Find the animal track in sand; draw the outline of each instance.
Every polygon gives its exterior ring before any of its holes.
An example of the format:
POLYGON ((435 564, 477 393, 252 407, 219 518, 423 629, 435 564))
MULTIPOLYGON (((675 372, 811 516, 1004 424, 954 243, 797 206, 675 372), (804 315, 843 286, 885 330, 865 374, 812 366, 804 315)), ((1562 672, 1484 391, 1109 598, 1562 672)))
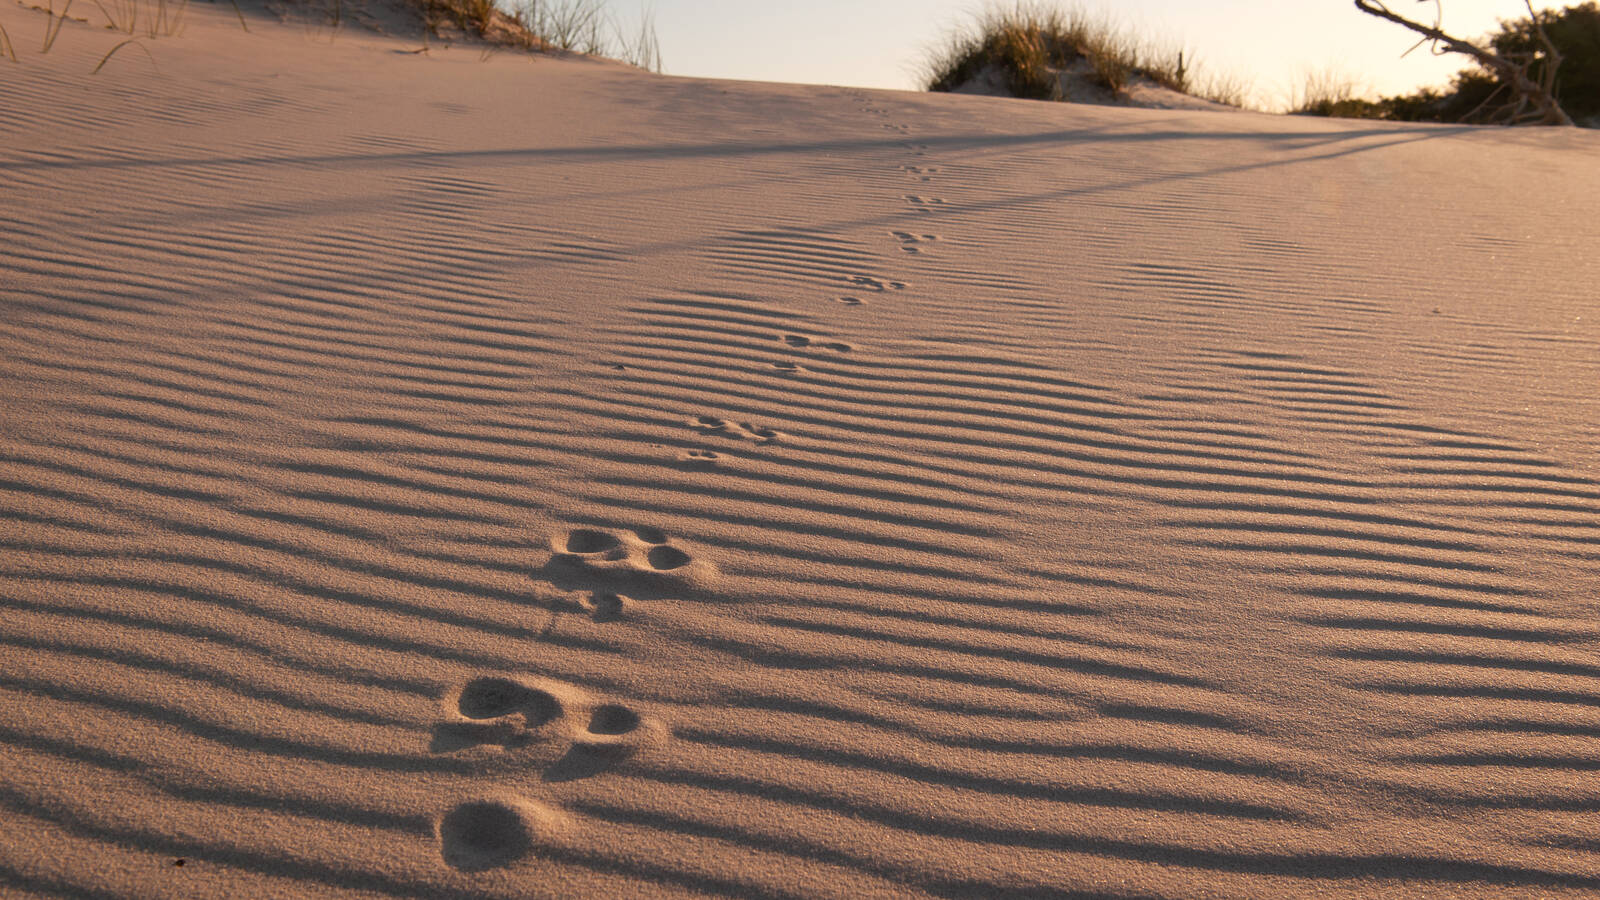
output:
POLYGON ((848 344, 841 342, 817 342, 810 338, 798 335, 788 334, 782 336, 783 342, 794 348, 816 347, 837 352, 850 352, 853 348, 848 344))
POLYGON ((435 752, 451 752, 481 745, 499 745, 507 750, 531 744, 565 713, 560 699, 548 691, 500 677, 479 677, 466 682, 456 694, 454 702, 456 718, 435 727, 431 747, 435 752))
MULTIPOLYGON (((568 815, 560 808, 516 795, 475 797, 455 805, 437 819, 434 830, 443 862, 460 871, 474 873, 512 865, 530 855, 548 837, 571 826, 568 815)), ((602 703, 591 709, 588 726, 560 759, 545 769, 541 779, 547 782, 565 781, 600 774, 639 751, 647 737, 658 737, 663 730, 639 716, 634 710, 616 703, 602 703)))
POLYGON ((595 622, 609 622, 618 620, 624 617, 632 603, 631 599, 620 594, 606 591, 594 591, 579 602, 595 622))
POLYGON ((568 552, 580 554, 610 553, 623 547, 621 541, 616 537, 601 531, 586 529, 577 529, 568 533, 565 548, 568 552))
POLYGON ((580 736, 565 755, 542 774, 545 781, 556 782, 588 777, 606 770, 635 754, 647 741, 659 736, 636 711, 620 704, 608 703, 593 707, 584 734, 580 736))
POLYGON ((580 528, 551 541, 552 555, 543 572, 554 585, 588 597, 570 602, 566 608, 586 610, 597 622, 621 618, 638 597, 646 600, 681 595, 682 591, 700 586, 705 579, 714 575, 714 567, 673 543, 662 530, 651 527, 608 531, 580 528))
POLYGON ((917 212, 928 213, 947 204, 943 198, 927 198, 915 195, 906 195, 904 199, 917 212))
POLYGON ((603 531, 582 528, 569 531, 564 542, 564 552, 557 553, 571 558, 593 562, 631 562, 640 551, 650 568, 658 571, 680 568, 692 559, 686 552, 670 545, 668 536, 659 529, 650 527, 632 529, 631 540, 603 531))
POLYGON ((633 731, 639 727, 641 720, 637 713, 626 707, 615 704, 604 704, 593 709, 588 727, 589 733, 597 735, 622 735, 633 731))
POLYGON ((693 557, 678 548, 666 545, 652 547, 646 554, 646 559, 652 569, 659 571, 668 571, 681 568, 693 562, 693 557))
POLYGON ((929 243, 939 240, 938 235, 926 234, 917 234, 900 231, 895 231, 890 234, 900 241, 902 252, 916 254, 922 252, 918 244, 929 243))
POLYGON ((906 282, 884 282, 869 275, 854 275, 849 281, 858 287, 883 293, 893 290, 906 290, 906 282))
POLYGON ((471 680, 462 689, 457 698, 457 710, 467 718, 476 720, 493 719, 516 715, 522 716, 525 728, 537 728, 559 717, 563 710, 559 700, 547 692, 499 677, 484 677, 471 680))
POLYGON ((678 461, 687 465, 702 467, 716 465, 721 456, 717 452, 701 449, 690 449, 679 452, 678 461))
POLYGON ((470 872, 482 871, 507 865, 528 854, 533 848, 532 808, 528 801, 507 801, 495 799, 483 799, 465 802, 453 808, 440 819, 437 828, 441 854, 447 863, 457 869, 470 872))
POLYGON ((918 177, 920 181, 927 182, 932 182, 932 175, 940 170, 936 167, 928 167, 909 165, 903 165, 899 168, 913 176, 918 177))
POLYGON ((836 298, 836 302, 850 306, 855 306, 864 305, 865 301, 859 298, 851 296, 842 296, 836 298))
POLYGON ((709 435, 715 435, 751 441, 761 444, 769 444, 778 441, 780 433, 770 428, 749 423, 738 423, 711 416, 700 416, 690 422, 690 427, 709 435))
MULTIPOLYGON (((663 730, 629 706, 609 700, 590 700, 580 688, 548 681, 544 686, 507 677, 490 675, 472 678, 446 697, 446 719, 435 727, 430 749, 436 753, 488 752, 491 760, 495 753, 514 753, 510 760, 520 765, 545 766, 542 777, 549 782, 593 775, 632 755, 648 741, 660 736, 663 730)), ((597 609, 620 616, 628 600, 618 594, 594 591, 589 602, 597 609)), ((688 564, 688 555, 667 545, 658 545, 658 564, 668 568, 688 564)), ((506 817, 490 811, 479 810, 463 823, 506 817)), ((464 845, 475 846, 487 842, 468 840, 465 832, 456 833, 464 845)))

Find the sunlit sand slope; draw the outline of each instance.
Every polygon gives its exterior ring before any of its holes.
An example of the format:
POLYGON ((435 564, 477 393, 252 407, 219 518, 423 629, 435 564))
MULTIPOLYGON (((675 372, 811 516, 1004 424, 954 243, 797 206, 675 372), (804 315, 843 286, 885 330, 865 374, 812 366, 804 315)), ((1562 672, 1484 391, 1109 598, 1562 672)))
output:
POLYGON ((251 33, 205 4, 182 37, 126 48, 90 77, 117 34, 70 22, 48 56, 35 51, 42 13, 0 9, 22 61, 0 71, 0 888, 6 896, 941 896, 1579 896, 1600 890, 1600 215, 1600 134, 1423 127, 662 78, 599 62, 492 55, 256 22, 251 33))

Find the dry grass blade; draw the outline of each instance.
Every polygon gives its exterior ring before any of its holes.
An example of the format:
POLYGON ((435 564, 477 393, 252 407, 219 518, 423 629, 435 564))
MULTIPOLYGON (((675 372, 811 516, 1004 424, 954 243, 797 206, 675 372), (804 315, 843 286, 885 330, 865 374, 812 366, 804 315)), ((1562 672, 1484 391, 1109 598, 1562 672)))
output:
MULTIPOLYGON (((136 34, 142 21, 144 34, 151 38, 176 35, 182 31, 184 15, 188 6, 188 0, 93 0, 111 29, 130 35, 136 34)), ((241 10, 236 0, 230 0, 243 29, 249 31, 241 10)))
POLYGON ((625 61, 647 71, 661 72, 661 56, 652 13, 647 10, 642 13, 637 33, 632 40, 619 37, 620 49, 619 56, 625 61))
POLYGON ((604 27, 606 20, 602 4, 596 0, 532 0, 520 10, 523 21, 534 33, 558 48, 588 54, 601 54, 606 46, 604 27))
POLYGON ((128 34, 133 34, 137 22, 139 9, 137 0, 94 0, 96 5, 107 20, 108 26, 114 30, 128 34))
POLYGON ((136 38, 130 38, 116 45, 107 53, 90 73, 92 75, 97 74, 118 51, 130 45, 135 46, 144 51, 154 67, 159 71, 159 67, 150 51, 144 47, 141 41, 136 38))
POLYGON ((183 27, 183 18, 188 6, 188 0, 177 0, 173 2, 166 0, 156 0, 155 9, 155 17, 147 27, 147 32, 150 37, 173 36, 181 32, 183 27))
POLYGON ((1253 92, 1253 86, 1250 80, 1236 74, 1213 74, 1192 85, 1190 92, 1195 96, 1228 106, 1243 108, 1250 104, 1253 92))
POLYGON ((54 12, 52 0, 51 7, 47 12, 50 18, 47 22, 46 31, 41 53, 48 53, 53 45, 66 21, 72 0, 67 0, 58 18, 54 12))
POLYGON ((409 0, 423 17, 425 46, 429 36, 438 36, 441 28, 454 28, 495 45, 535 50, 553 49, 620 59, 650 71, 660 71, 661 57, 651 12, 643 10, 636 32, 626 32, 606 10, 605 0, 528 0, 508 13, 493 0, 409 0))
POLYGON ((0 50, 3 50, 5 54, 9 56, 14 64, 18 62, 15 51, 8 34, 2 26, 0 26, 0 50))

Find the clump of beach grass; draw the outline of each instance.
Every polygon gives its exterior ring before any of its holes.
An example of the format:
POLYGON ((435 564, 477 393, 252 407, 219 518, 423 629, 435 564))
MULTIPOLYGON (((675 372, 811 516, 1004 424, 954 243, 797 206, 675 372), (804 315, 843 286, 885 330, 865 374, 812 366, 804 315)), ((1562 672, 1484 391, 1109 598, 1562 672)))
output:
MULTIPOLYGON (((1090 81, 1114 95, 1123 95, 1134 81, 1140 77, 1177 92, 1205 96, 1196 84, 1191 60, 1184 50, 1137 39, 1103 17, 1092 17, 1079 10, 1023 0, 1012 5, 991 7, 929 54, 923 64, 923 83, 929 91, 950 91, 997 71, 1014 97, 1068 101, 1059 72, 1076 67, 1084 69, 1090 81)), ((1246 91, 1241 82, 1210 81, 1215 102, 1241 101, 1246 91)))

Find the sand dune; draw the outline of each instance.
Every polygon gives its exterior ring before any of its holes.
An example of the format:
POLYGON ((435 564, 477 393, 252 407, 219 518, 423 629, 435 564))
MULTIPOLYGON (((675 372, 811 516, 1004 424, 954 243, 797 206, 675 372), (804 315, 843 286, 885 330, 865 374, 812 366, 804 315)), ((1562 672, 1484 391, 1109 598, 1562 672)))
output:
MULTIPOLYGON (((655 77, 605 62, 496 55, 255 20, 250 34, 208 4, 191 8, 189 30, 88 74, 118 35, 69 21, 52 53, 0 65, 0 374, 0 892, 10 896, 1573 896, 1600 892, 1600 293, 1600 135, 1425 127, 655 77)), ((44 19, 19 6, 0 13, 14 38, 44 19)))

